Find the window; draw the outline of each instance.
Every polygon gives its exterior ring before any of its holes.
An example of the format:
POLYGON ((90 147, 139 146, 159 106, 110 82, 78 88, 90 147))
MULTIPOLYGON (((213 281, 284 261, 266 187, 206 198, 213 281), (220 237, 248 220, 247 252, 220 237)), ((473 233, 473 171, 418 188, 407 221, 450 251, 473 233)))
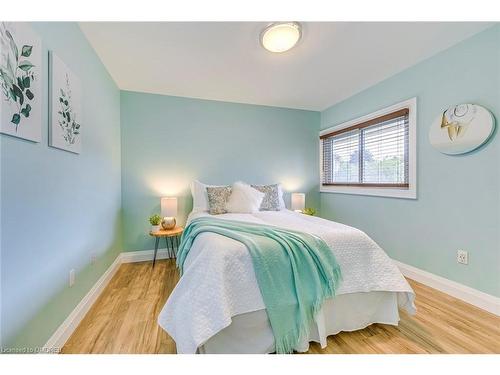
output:
POLYGON ((415 121, 416 99, 412 99, 356 120, 322 131, 320 135, 321 187, 321 192, 331 192, 389 196, 405 198, 416 198, 415 175, 415 121))

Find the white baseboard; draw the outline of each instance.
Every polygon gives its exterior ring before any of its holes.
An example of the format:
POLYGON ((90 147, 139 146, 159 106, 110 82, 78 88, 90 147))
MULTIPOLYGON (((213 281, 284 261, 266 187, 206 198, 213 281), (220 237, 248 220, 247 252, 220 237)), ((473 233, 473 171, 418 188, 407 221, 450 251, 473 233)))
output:
POLYGON ((500 317, 500 298, 480 291, 456 282, 409 265, 403 263, 395 260, 394 261, 397 265, 404 276, 445 293, 470 304, 494 314, 500 317))
MULTIPOLYGON (((148 250, 144 251, 124 252, 119 254, 115 260, 64 321, 53 334, 46 343, 42 352, 47 353, 56 353, 61 349, 83 319, 92 306, 114 275, 122 263, 126 263, 146 261, 151 261, 153 258, 154 250, 148 250)), ((159 249, 157 255, 157 260, 170 258, 167 249, 159 249)))
MULTIPOLYGON (((127 263, 147 261, 153 260, 154 250, 142 250, 144 251, 122 252, 121 255, 121 263, 127 263)), ((156 259, 166 259, 170 258, 169 254, 167 249, 159 249, 157 255, 156 259)))
POLYGON ((54 349, 56 352, 61 349, 74 331, 78 326, 94 303, 117 271, 121 263, 121 254, 119 254, 115 260, 99 279, 96 283, 78 304, 75 308, 53 334, 46 343, 42 352, 51 353, 54 349))

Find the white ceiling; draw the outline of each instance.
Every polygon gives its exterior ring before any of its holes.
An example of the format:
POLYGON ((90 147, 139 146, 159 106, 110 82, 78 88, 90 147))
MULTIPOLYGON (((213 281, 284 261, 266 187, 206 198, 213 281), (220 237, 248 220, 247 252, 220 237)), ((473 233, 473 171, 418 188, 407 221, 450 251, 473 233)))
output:
POLYGON ((80 26, 120 89, 152 93, 235 102, 314 110, 322 110, 418 62, 431 56, 488 27, 491 23, 364 23, 357 22, 303 23, 303 36, 298 45, 290 51, 280 54, 271 53, 263 49, 259 42, 259 34, 268 22, 164 22, 148 23, 126 22, 84 22, 80 26))

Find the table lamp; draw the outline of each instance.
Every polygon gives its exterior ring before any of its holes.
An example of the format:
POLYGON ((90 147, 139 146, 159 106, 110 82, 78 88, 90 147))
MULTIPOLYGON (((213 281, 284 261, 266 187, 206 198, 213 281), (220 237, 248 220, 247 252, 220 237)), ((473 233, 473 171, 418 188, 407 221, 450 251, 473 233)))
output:
POLYGON ((163 218, 161 223, 163 230, 169 230, 175 228, 176 224, 175 216, 177 215, 178 204, 177 206, 177 197, 162 197, 161 200, 161 215, 163 218))
POLYGON ((302 212, 305 207, 305 194, 303 193, 292 193, 291 196, 291 209, 295 211, 296 212, 302 212))

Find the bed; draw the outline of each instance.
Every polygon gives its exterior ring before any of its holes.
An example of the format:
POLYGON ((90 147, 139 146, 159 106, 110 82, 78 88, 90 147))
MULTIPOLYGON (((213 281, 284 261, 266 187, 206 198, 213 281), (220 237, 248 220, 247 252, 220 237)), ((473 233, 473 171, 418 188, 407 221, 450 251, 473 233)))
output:
MULTIPOLYGON (((274 353, 274 339, 248 251, 242 243, 215 233, 202 233, 196 238, 184 263, 184 273, 168 299, 158 318, 158 324, 176 341, 177 353, 274 353)), ((217 215, 217 219, 242 221, 285 228, 313 234, 324 240, 332 250, 342 270, 343 278, 335 297, 327 300, 311 325, 309 337, 299 342, 295 350, 301 352, 308 351, 309 342, 314 341, 325 347, 327 336, 343 331, 359 330, 373 323, 397 325, 399 321, 399 307, 411 314, 416 312, 414 302, 415 294, 395 264, 377 244, 363 232, 355 228, 331 221, 286 210, 276 211, 261 211, 251 214, 227 214, 217 215)), ((188 218, 188 222, 199 217, 210 215, 206 212, 193 211, 188 218)))

